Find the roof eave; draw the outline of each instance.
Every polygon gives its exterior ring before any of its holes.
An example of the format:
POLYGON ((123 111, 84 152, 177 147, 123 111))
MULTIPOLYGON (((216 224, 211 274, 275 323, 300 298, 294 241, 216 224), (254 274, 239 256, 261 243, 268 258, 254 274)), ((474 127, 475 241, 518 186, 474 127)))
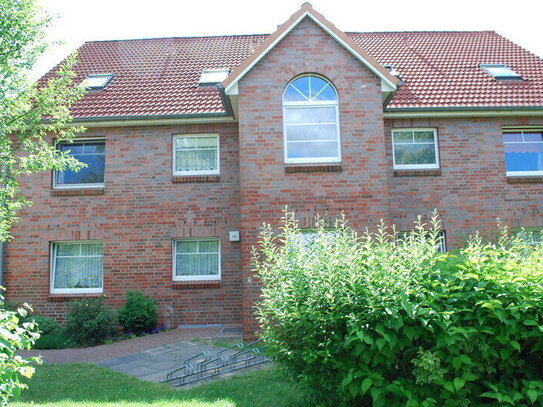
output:
POLYGON ((387 118, 446 117, 485 117, 508 116, 543 116, 543 106, 490 106, 486 107, 476 106, 456 106, 452 107, 428 107, 424 108, 416 107, 394 108, 384 108, 384 117, 387 118))

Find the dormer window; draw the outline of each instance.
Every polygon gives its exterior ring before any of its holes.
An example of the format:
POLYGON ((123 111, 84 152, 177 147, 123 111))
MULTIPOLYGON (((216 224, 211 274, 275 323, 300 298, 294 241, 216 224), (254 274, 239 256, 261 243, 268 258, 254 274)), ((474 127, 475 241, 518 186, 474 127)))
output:
POLYGON ((82 84, 89 90, 100 90, 104 89, 114 76, 111 74, 90 74, 83 80, 82 84))
POLYGON ((511 80, 522 79, 520 76, 504 64, 481 64, 480 66, 483 70, 494 78, 500 80, 511 80))
POLYGON ((199 83, 200 86, 213 85, 220 83, 225 80, 228 76, 231 70, 225 69, 216 69, 214 70, 204 70, 200 78, 199 83))

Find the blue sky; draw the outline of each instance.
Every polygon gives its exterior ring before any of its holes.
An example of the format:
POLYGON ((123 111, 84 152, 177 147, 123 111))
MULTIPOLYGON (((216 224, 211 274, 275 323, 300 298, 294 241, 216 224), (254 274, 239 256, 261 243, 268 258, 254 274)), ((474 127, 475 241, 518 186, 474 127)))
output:
MULTIPOLYGON (((48 30, 49 42, 63 41, 64 45, 55 45, 40 60, 34 71, 34 76, 40 76, 56 64, 85 41, 115 39, 233 34, 270 33, 300 7, 303 1, 296 0, 154 0, 150 1, 126 0, 96 0, 83 2, 76 0, 37 0, 56 19, 48 30)), ((494 1, 470 0, 443 1, 431 0, 387 0, 383 1, 345 0, 312 0, 313 7, 324 15, 341 30, 348 31, 494 30, 538 55, 543 57, 543 42, 540 29, 543 4, 540 0, 494 1)))

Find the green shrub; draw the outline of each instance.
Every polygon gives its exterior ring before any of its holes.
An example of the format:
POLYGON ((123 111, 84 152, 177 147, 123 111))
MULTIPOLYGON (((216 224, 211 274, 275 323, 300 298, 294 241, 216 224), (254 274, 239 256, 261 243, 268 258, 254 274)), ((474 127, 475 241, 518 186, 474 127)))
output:
POLYGON ((87 298, 69 303, 66 318, 65 329, 66 333, 70 339, 75 345, 90 346, 103 342, 107 338, 117 334, 115 313, 104 303, 104 297, 97 298, 87 298))
POLYGON ((126 301, 123 307, 118 310, 118 320, 125 333, 131 333, 140 334, 143 332, 150 332, 156 326, 157 320, 157 314, 156 303, 153 299, 138 292, 129 291, 126 295, 126 301))
POLYGON ((70 347, 72 344, 70 338, 62 328, 61 330, 52 332, 47 334, 42 334, 33 347, 35 349, 64 349, 70 347))
POLYGON ((24 319, 23 322, 32 322, 36 324, 42 336, 51 333, 60 331, 62 328, 60 324, 52 318, 41 316, 35 315, 37 316, 31 316, 24 319))
POLYGON ((28 378, 32 377, 35 369, 29 364, 33 363, 41 363, 40 358, 32 358, 26 359, 17 354, 18 350, 30 349, 39 337, 36 327, 31 322, 21 323, 20 321, 25 318, 31 309, 28 305, 24 304, 16 311, 12 311, 5 308, 3 293, 4 288, 0 286, 0 406, 6 406, 9 398, 19 395, 22 389, 27 388, 27 385, 21 382, 21 376, 28 378))
POLYGON ((300 239, 300 232, 292 214, 287 214, 278 237, 266 226, 261 235, 260 251, 255 253, 254 264, 263 284, 262 297, 258 307, 262 336, 268 344, 270 354, 287 373, 311 392, 316 405, 411 407, 496 406, 543 406, 543 248, 530 248, 518 241, 510 242, 503 234, 497 243, 486 242, 476 235, 457 253, 442 254, 437 251, 439 222, 434 219, 432 231, 428 233, 419 221, 414 231, 401 239, 383 227, 376 233, 359 236, 340 220, 332 234, 320 220, 312 239, 300 239))

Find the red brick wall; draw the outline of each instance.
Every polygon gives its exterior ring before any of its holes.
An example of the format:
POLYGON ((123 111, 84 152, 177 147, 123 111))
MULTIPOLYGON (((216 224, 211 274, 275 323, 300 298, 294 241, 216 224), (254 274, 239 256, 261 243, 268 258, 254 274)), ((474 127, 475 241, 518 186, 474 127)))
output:
POLYGON ((383 134, 382 98, 379 79, 328 35, 307 18, 296 27, 239 82, 240 176, 241 212, 244 333, 249 338, 257 327, 252 314, 252 305, 259 295, 258 279, 253 276, 250 270, 251 246, 256 244, 258 231, 263 222, 276 224, 285 205, 297 213, 302 222, 310 223, 316 213, 327 214, 333 217, 344 211, 353 227, 371 226, 381 219, 388 220, 387 167, 383 134), (303 73, 316 73, 324 75, 335 85, 339 95, 342 156, 342 172, 286 173, 284 164, 282 94, 285 87, 294 77, 303 73))
POLYGON ((32 304, 36 312, 62 319, 66 304, 59 297, 49 295, 49 247, 51 241, 62 240, 99 239, 103 241, 104 259, 104 293, 111 304, 118 308, 122 303, 125 291, 130 289, 140 291, 157 299, 162 323, 166 321, 170 302, 174 305, 174 324, 241 323, 241 315, 239 242, 228 242, 228 230, 239 230, 239 168, 237 124, 203 124, 202 125, 105 128, 90 128, 83 136, 97 136, 106 138, 105 191, 103 195, 81 196, 51 196, 51 173, 30 176, 23 179, 23 190, 34 205, 21 211, 21 222, 16 225, 12 233, 15 239, 7 244, 7 299, 11 301, 26 301, 32 304), (178 283, 175 289, 172 285, 172 237, 221 237, 222 277, 219 286, 212 288, 191 288, 190 283, 178 283), (172 133, 220 133, 221 170, 220 181, 214 182, 172 183, 172 133))
POLYGON ((506 176, 502 126, 521 125, 543 125, 543 118, 497 118, 407 119, 385 120, 385 129, 389 183, 390 208, 392 221, 402 230, 410 230, 417 215, 426 215, 427 219, 433 210, 437 209, 442 219, 443 228, 446 232, 448 248, 453 248, 463 243, 468 236, 475 231, 496 231, 497 217, 506 225, 513 227, 543 226, 543 184, 537 183, 509 184, 506 176), (391 129, 403 127, 431 127, 437 129, 441 168, 441 175, 435 176, 394 177, 391 138, 391 129))

